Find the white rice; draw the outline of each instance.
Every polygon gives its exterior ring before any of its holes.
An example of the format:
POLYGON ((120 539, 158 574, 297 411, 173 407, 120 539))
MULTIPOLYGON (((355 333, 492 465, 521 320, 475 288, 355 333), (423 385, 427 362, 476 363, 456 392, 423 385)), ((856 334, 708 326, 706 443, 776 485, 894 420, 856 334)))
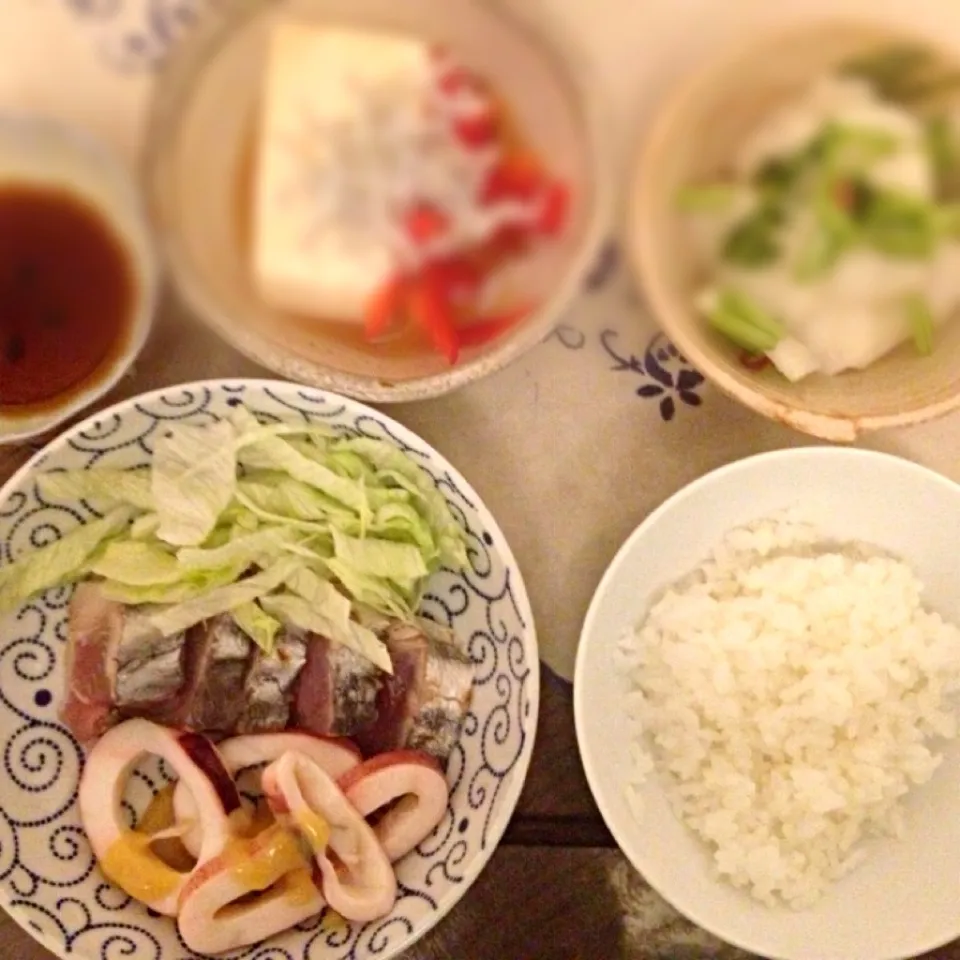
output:
POLYGON ((960 631, 921 604, 922 585, 907 564, 867 547, 823 542, 813 528, 785 515, 733 531, 698 569, 665 592, 623 647, 635 693, 631 693, 633 780, 626 786, 632 810, 640 817, 638 788, 656 765, 679 817, 709 846, 719 875, 769 905, 809 906, 861 860, 865 837, 903 834, 902 798, 914 786, 928 781, 940 763, 936 739, 958 736, 957 710, 950 696, 960 689, 960 631))

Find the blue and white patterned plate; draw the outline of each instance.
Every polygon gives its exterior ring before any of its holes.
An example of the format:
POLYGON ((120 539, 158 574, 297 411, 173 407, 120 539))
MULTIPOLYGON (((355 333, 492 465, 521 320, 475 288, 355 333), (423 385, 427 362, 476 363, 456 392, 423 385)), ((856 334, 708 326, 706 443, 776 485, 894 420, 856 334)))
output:
MULTIPOLYGON (((430 473, 469 533, 469 570, 456 574, 441 572, 431 582, 424 609, 434 619, 452 625, 469 646, 476 668, 473 704, 447 772, 452 794, 446 815, 435 833, 398 865, 399 897, 390 916, 364 926, 347 926, 322 916, 265 943, 229 955, 246 960, 359 960, 394 957, 434 925, 464 895, 494 851, 519 797, 533 748, 539 695, 538 651, 533 619, 522 576, 500 529, 471 487, 435 450, 402 426, 362 404, 324 392, 279 382, 226 380, 171 387, 127 401, 89 418, 50 444, 0 491, 0 568, 33 548, 52 542, 96 514, 82 502, 67 508, 46 503, 37 490, 36 476, 47 469, 101 466, 129 469, 149 462, 154 442, 170 422, 212 423, 241 403, 267 420, 324 422, 346 435, 384 438, 408 452, 430 473)), ((0 901, 12 917, 55 955, 86 960, 189 960, 195 956, 181 941, 173 921, 155 915, 108 883, 98 869, 78 819, 76 794, 84 753, 58 720, 69 589, 53 590, 0 623, 0 749, 5 773, 0 781, 0 901)), ((168 781, 165 769, 148 763, 137 772, 130 814, 168 781)))

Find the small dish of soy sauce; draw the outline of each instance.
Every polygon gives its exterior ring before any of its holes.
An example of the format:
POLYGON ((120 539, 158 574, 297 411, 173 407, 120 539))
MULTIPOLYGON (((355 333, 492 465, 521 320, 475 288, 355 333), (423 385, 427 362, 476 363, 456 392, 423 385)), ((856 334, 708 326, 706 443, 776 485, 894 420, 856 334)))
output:
POLYGON ((0 117, 0 444, 18 441, 46 432, 105 395, 127 371, 145 343, 155 311, 159 271, 147 222, 133 178, 107 149, 82 132, 52 121, 0 117))

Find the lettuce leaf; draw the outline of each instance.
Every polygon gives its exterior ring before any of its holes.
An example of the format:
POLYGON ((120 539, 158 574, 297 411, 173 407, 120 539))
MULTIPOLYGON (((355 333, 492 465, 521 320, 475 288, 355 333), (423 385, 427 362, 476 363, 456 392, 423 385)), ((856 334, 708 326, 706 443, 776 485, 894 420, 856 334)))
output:
POLYGON ((304 631, 326 637, 330 640, 348 647, 367 659, 388 674, 393 674, 393 665, 385 644, 369 629, 353 621, 349 621, 344 625, 329 617, 325 608, 315 606, 301 597, 288 594, 275 594, 263 598, 260 605, 273 616, 304 631))
POLYGON ((232 610, 231 614, 240 629, 251 638, 256 645, 268 655, 272 655, 276 645, 276 636, 282 628, 280 621, 266 613, 255 600, 241 605, 232 610))
POLYGON ((363 457, 379 471, 382 479, 391 479, 414 496, 421 506, 423 516, 428 525, 437 532, 440 562, 460 569, 466 562, 466 534, 454 517, 445 499, 436 486, 431 476, 401 450, 384 441, 370 438, 355 438, 339 441, 333 446, 334 451, 351 451, 363 457))
POLYGON ((105 541, 120 534, 127 529, 135 511, 129 507, 118 507, 103 517, 89 522, 73 530, 55 542, 31 552, 10 565, 0 568, 0 615, 14 610, 29 598, 50 588, 72 582, 85 574, 85 563, 105 541))
POLYGON ((413 581, 426 576, 429 571, 419 548, 410 544, 372 538, 360 539, 348 536, 335 528, 332 532, 336 560, 359 574, 391 579, 397 582, 413 581))
POLYGON ((200 596, 151 613, 148 617, 150 625, 162 635, 167 636, 178 633, 202 621, 231 611, 245 604, 259 599, 282 585, 298 567, 300 563, 296 558, 286 557, 278 561, 268 569, 246 578, 212 590, 200 596))
POLYGON ((236 435, 230 422, 222 421, 206 426, 174 425, 156 442, 151 477, 153 497, 160 520, 157 536, 171 545, 192 546, 201 544, 215 527, 220 515, 230 503, 237 485, 236 435))
POLYGON ((37 481, 39 490, 44 499, 68 502, 84 500, 93 505, 129 505, 145 511, 153 511, 154 505, 150 473, 146 470, 121 470, 102 468, 80 470, 58 471, 42 474, 37 481))

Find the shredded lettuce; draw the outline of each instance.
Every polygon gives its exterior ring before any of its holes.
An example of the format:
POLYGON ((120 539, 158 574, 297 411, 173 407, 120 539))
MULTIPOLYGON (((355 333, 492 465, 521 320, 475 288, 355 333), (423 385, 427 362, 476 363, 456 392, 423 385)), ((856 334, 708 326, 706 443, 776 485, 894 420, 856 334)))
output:
POLYGON ((230 613, 240 629, 256 643, 259 648, 269 655, 273 654, 276 644, 276 638, 282 627, 281 622, 265 612, 255 600, 234 608, 230 613))
POLYGON ((369 629, 351 620, 343 625, 329 618, 324 609, 316 607, 301 597, 288 594, 275 594, 261 598, 261 605, 271 615, 304 631, 326 637, 330 640, 348 647, 367 659, 388 674, 393 674, 393 665, 385 644, 369 629))
POLYGON ((391 659, 373 631, 357 622, 359 613, 412 620, 429 576, 443 565, 461 567, 466 561, 466 535, 430 475, 402 451, 379 439, 343 439, 321 424, 263 424, 242 407, 211 426, 171 424, 157 440, 152 468, 127 471, 100 468, 44 474, 37 482, 42 495, 52 502, 84 501, 106 513, 52 544, 0 569, 0 613, 49 587, 95 576, 108 599, 143 608, 144 628, 170 635, 228 611, 259 648, 271 654, 284 623, 346 645, 389 672, 391 659))
POLYGON ((38 479, 38 489, 45 499, 69 502, 83 499, 92 505, 113 506, 128 505, 143 510, 153 510, 154 506, 150 474, 147 470, 121 470, 101 468, 89 470, 56 471, 41 475, 38 479))
POLYGON ((290 577, 297 566, 297 560, 288 557, 280 560, 269 568, 254 575, 225 586, 218 587, 198 597, 151 613, 148 617, 151 626, 163 636, 169 636, 180 632, 202 621, 227 613, 245 604, 259 599, 278 588, 290 577))
POLYGON ((283 554, 287 546, 300 542, 305 538, 295 529, 280 527, 268 527, 248 534, 240 525, 237 535, 220 545, 209 548, 184 548, 178 552, 178 565, 183 573, 188 574, 192 571, 219 568, 225 566, 237 566, 242 569, 255 566, 265 569, 283 554))
POLYGON ((422 505, 424 521, 437 533, 440 562, 455 568, 462 568, 466 562, 466 539, 464 530, 456 521, 446 501, 429 475, 404 452, 384 441, 370 438, 358 438, 338 441, 334 449, 351 451, 360 455, 374 466, 384 479, 391 480, 407 490, 422 505))
POLYGON ((132 586, 153 586, 170 585, 182 579, 182 571, 176 555, 158 544, 134 540, 109 543, 102 555, 91 564, 90 572, 97 576, 132 586))
POLYGON ((386 540, 352 538, 334 528, 333 537, 335 555, 338 560, 358 573, 392 579, 398 582, 415 580, 426 576, 429 572, 418 546, 386 540))
POLYGON ((220 515, 232 499, 236 486, 236 437, 232 425, 224 420, 205 427, 185 425, 167 431, 156 443, 151 476, 153 496, 160 521, 157 533, 159 538, 173 545, 190 546, 201 544, 214 528, 220 515))
POLYGON ((0 613, 9 613, 31 597, 55 586, 72 582, 80 576, 86 562, 105 541, 120 534, 128 527, 133 515, 130 507, 118 507, 102 518, 86 523, 54 542, 22 557, 12 564, 0 569, 0 613))

